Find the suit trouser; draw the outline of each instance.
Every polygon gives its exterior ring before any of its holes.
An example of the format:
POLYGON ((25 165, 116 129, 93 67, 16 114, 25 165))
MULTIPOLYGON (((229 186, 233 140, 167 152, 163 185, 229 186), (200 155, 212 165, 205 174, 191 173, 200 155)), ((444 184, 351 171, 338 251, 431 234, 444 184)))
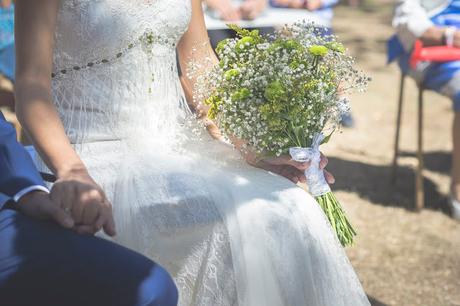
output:
POLYGON ((165 270, 148 259, 132 251, 103 239, 92 236, 83 236, 61 228, 53 223, 33 220, 13 210, 5 209, 0 211, 0 305, 9 306, 23 305, 64 306, 126 306, 155 305, 168 306, 177 304, 177 290, 172 280, 165 270))

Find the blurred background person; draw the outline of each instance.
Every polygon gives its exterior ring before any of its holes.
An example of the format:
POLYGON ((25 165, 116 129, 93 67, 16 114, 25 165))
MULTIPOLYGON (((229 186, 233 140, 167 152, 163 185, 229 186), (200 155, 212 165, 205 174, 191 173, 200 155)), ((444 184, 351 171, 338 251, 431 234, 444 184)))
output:
POLYGON ((328 33, 332 33, 331 26, 332 28, 333 7, 337 4, 339 0, 270 0, 270 5, 273 7, 285 8, 302 9, 307 10, 319 16, 323 20, 323 24, 327 27, 330 32, 328 33))
MULTIPOLYGON (((205 0, 206 8, 206 13, 225 22, 238 24, 238 21, 245 20, 254 20, 264 12, 268 5, 268 0, 245 0, 241 1, 231 0, 205 0)), ((224 29, 216 29, 208 30, 208 33, 212 47, 215 49, 218 43, 223 39, 236 37, 233 31, 226 28, 224 29)), ((273 32, 273 27, 268 27, 266 28, 258 28, 261 33, 269 33, 273 32)))
POLYGON ((426 46, 443 45, 460 48, 460 0, 425 1, 421 0, 400 0, 397 5, 392 25, 397 29, 397 34, 389 43, 389 60, 398 59, 402 71, 412 76, 427 89, 433 90, 450 98, 453 102, 454 117, 453 130, 453 143, 450 205, 455 219, 460 219, 460 61, 454 61, 439 63, 426 63, 419 65, 414 69, 410 69, 409 62, 410 54, 416 40, 418 39, 426 46))
POLYGON ((241 1, 235 0, 204 0, 208 10, 212 10, 214 15, 222 20, 227 21, 238 21, 242 19, 252 20, 259 16, 267 7, 267 0, 245 0, 241 1))
POLYGON ((14 108, 14 97, 11 88, 11 84, 14 80, 15 59, 14 42, 14 6, 11 0, 0 0, 0 106, 6 106, 10 108, 14 108))

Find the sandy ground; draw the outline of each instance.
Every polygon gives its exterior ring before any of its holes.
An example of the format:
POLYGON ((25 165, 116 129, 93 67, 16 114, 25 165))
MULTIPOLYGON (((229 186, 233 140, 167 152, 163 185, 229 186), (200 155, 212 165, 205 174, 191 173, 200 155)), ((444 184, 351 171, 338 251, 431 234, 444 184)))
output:
POLYGON ((425 97, 425 127, 424 131, 426 171, 425 187, 426 207, 421 213, 414 212, 414 175, 416 140, 416 115, 417 91, 412 80, 407 80, 402 132, 402 156, 396 185, 390 184, 390 179, 399 79, 399 71, 396 65, 385 66, 385 42, 393 32, 390 24, 393 4, 387 0, 375 0, 361 8, 337 7, 334 25, 335 31, 357 59, 359 66, 373 78, 367 93, 356 95, 353 99, 353 110, 357 127, 345 130, 322 149, 330 158, 330 170, 336 175, 337 181, 334 188, 359 232, 359 236, 355 245, 347 250, 353 264, 373 305, 430 305, 437 306, 460 305, 460 223, 451 219, 446 205, 449 183, 452 111, 450 101, 434 93, 428 92, 425 97))

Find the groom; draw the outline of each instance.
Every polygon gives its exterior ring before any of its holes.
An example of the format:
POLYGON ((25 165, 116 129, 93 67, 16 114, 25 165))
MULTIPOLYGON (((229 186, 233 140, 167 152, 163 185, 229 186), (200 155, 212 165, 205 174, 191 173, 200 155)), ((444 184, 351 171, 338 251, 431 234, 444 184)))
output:
POLYGON ((72 227, 71 220, 65 211, 51 201, 46 188, 26 151, 16 141, 16 134, 11 125, 7 123, 0 111, 0 305, 16 306, 29 305, 64 306, 168 306, 177 305, 177 290, 172 280, 165 270, 146 258, 134 252, 105 240, 91 236, 79 235, 68 229, 72 227), (45 220, 54 220, 57 225, 45 220))

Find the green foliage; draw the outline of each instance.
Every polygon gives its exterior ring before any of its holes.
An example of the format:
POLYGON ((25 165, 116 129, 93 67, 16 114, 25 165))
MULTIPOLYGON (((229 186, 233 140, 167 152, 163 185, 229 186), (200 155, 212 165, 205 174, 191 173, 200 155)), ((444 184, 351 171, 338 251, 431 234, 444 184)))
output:
POLYGON ((250 94, 250 91, 246 88, 241 88, 241 89, 233 93, 232 97, 230 98, 234 101, 242 101, 248 98, 250 94))
POLYGON ((275 80, 268 84, 268 85, 265 89, 264 93, 264 97, 268 100, 266 101, 275 102, 280 102, 284 99, 286 95, 286 91, 282 83, 278 80, 275 80))
POLYGON ((216 49, 216 51, 219 56, 222 56, 222 52, 225 48, 230 40, 231 39, 225 39, 221 41, 217 44, 216 49))
POLYGON ((325 44, 326 47, 331 50, 336 52, 343 53, 345 52, 345 47, 341 43, 334 41, 333 42, 329 42, 325 44))
POLYGON ((209 108, 207 116, 211 119, 213 120, 214 119, 217 117, 219 111, 219 107, 221 103, 221 99, 217 96, 212 96, 205 100, 205 104, 209 106, 209 108))
POLYGON ((260 38, 259 31, 260 30, 250 30, 244 29, 240 27, 235 24, 227 24, 228 27, 232 30, 236 32, 237 36, 241 37, 239 38, 246 37, 252 37, 257 40, 260 38))
POLYGON ((227 81, 229 81, 238 76, 240 73, 238 69, 230 69, 225 72, 224 76, 227 81))

